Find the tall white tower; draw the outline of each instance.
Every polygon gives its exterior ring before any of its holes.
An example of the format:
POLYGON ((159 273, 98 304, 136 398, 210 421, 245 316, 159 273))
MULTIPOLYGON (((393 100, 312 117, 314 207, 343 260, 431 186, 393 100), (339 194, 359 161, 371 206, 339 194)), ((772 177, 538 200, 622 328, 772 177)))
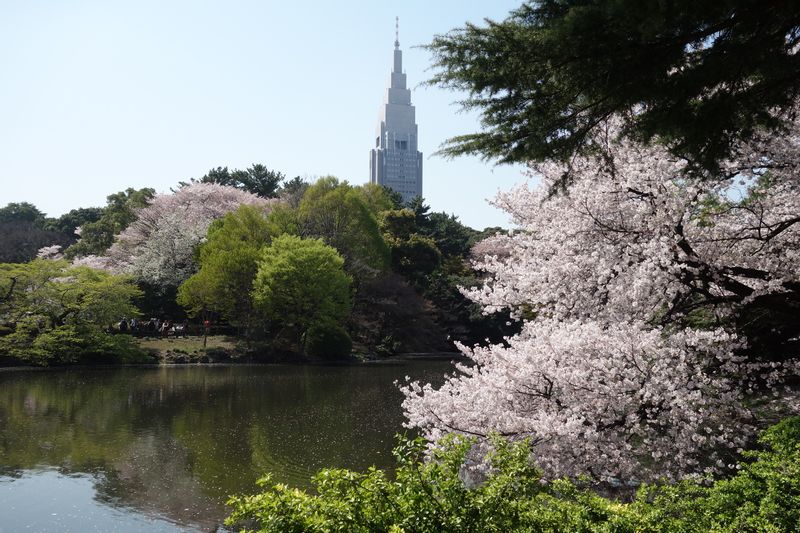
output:
POLYGON ((415 120, 415 109, 411 102, 411 92, 406 86, 406 74, 402 72, 402 52, 399 47, 399 22, 396 18, 396 39, 394 45, 393 69, 376 130, 375 146, 370 152, 370 182, 387 186, 401 194, 405 203, 422 194, 422 154, 418 149, 418 129, 415 120))

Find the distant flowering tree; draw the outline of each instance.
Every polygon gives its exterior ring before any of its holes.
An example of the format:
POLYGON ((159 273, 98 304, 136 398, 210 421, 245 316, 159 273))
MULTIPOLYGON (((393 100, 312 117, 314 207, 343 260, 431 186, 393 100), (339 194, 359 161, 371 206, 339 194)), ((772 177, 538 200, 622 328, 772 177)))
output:
POLYGON ((37 258, 42 259, 58 260, 63 259, 63 253, 61 245, 51 245, 40 248, 37 253, 37 258))
POLYGON ((514 247, 514 240, 510 234, 498 233, 479 241, 472 246, 469 253, 469 257, 476 263, 481 263, 485 262, 487 257, 505 258, 509 257, 514 247))
POLYGON ((549 475, 591 475, 598 479, 645 479, 659 476, 680 477, 724 468, 770 414, 769 406, 789 407, 782 384, 788 376, 797 376, 800 301, 800 130, 796 123, 785 136, 758 139, 738 147, 736 157, 723 163, 723 175, 702 175, 661 147, 640 145, 620 138, 618 121, 610 120, 593 142, 604 145, 597 156, 576 157, 567 164, 531 164, 532 171, 544 177, 539 187, 522 186, 498 197, 496 203, 510 213, 521 229, 512 236, 497 238, 472 252, 485 252, 474 264, 489 277, 484 285, 465 292, 489 312, 507 308, 524 323, 521 332, 503 344, 463 351, 476 364, 464 365, 439 388, 412 382, 403 387, 408 422, 435 440, 450 431, 483 437, 495 430, 506 436, 531 438, 534 456, 549 475), (568 169, 571 179, 565 188, 563 178, 568 169))
POLYGON ((262 207, 266 213, 277 200, 268 200, 232 187, 208 183, 193 183, 179 189, 172 194, 158 195, 153 198, 150 204, 136 212, 136 219, 115 240, 107 255, 114 269, 133 275, 141 280, 157 286, 174 287, 187 279, 197 268, 193 257, 195 249, 204 239, 211 222, 245 204, 262 207))
POLYGON ((72 261, 72 266, 84 266, 98 270, 114 271, 114 266, 112 260, 106 256, 86 255, 88 256, 78 257, 72 261))

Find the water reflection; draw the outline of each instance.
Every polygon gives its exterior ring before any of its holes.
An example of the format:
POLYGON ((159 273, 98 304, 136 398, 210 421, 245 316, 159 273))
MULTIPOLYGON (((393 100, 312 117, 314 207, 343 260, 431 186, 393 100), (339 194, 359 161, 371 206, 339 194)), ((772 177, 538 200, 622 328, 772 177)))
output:
POLYGON ((131 523, 122 520, 116 530, 152 530, 165 527, 181 530, 176 524, 212 532, 225 515, 224 502, 230 494, 253 491, 255 480, 267 471, 273 472, 277 481, 306 486, 311 473, 324 466, 358 468, 389 465, 394 434, 402 429, 401 396, 392 382, 405 376, 436 379, 452 366, 446 361, 398 364, 349 367, 191 367, 0 373, 0 489, 6 497, 0 498, 0 531, 46 515, 44 508, 11 511, 9 501, 17 502, 31 484, 66 505, 85 490, 72 490, 69 483, 90 484, 95 511, 102 518, 109 509, 131 518, 131 523), (156 516, 168 521, 152 527, 139 527, 156 516))

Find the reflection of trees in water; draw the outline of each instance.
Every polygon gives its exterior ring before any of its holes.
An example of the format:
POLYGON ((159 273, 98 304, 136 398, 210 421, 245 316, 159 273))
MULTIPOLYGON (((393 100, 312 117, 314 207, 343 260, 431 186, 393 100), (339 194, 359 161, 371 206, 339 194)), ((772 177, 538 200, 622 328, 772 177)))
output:
POLYGON ((0 467, 5 472, 19 472, 39 466, 54 466, 69 472, 97 473, 97 499, 111 505, 135 508, 148 515, 157 514, 179 523, 211 525, 225 516, 223 504, 230 494, 254 491, 254 481, 269 470, 280 481, 306 485, 311 473, 324 466, 360 467, 389 465, 394 433, 401 429, 400 395, 392 383, 409 372, 420 379, 426 367, 431 375, 441 374, 446 364, 432 366, 400 367, 197 367, 0 373, 0 467))
POLYGON ((398 407, 401 399, 391 380, 359 369, 350 373, 345 380, 337 374, 318 375, 304 382, 314 382, 314 387, 303 387, 302 383, 272 390, 267 399, 272 408, 261 410, 261 415, 251 421, 248 435, 253 453, 252 460, 255 469, 260 472, 272 471, 277 481, 306 485, 312 473, 323 467, 365 468, 373 464, 384 466, 388 464, 395 433, 401 431, 402 415, 398 407))
POLYGON ((171 438, 163 438, 164 433, 138 437, 126 450, 126 456, 122 462, 111 465, 106 474, 96 486, 96 500, 117 507, 131 507, 149 516, 160 516, 181 524, 192 524, 207 529, 213 529, 225 514, 224 503, 206 494, 201 484, 187 469, 188 451, 171 438))

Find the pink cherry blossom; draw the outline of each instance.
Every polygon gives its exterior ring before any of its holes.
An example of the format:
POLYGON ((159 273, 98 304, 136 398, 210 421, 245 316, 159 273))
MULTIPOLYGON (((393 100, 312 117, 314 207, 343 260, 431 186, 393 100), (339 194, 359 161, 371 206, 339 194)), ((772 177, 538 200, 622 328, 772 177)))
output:
POLYGON ((138 210, 136 220, 118 236, 108 252, 108 262, 115 270, 131 274, 144 281, 161 286, 177 286, 197 270, 193 255, 195 249, 204 239, 211 222, 244 204, 260 206, 267 212, 278 201, 265 199, 244 191, 231 187, 207 183, 194 183, 178 189, 175 193, 157 195, 148 206, 138 210))
POLYGON ((465 364, 439 388, 412 382, 403 387, 408 426, 421 428, 433 440, 450 431, 483 436, 494 430, 514 438, 531 437, 535 458, 550 476, 587 474, 599 479, 650 479, 660 476, 677 477, 714 471, 749 441, 762 422, 766 407, 797 408, 780 399, 780 385, 788 375, 798 375, 796 344, 789 339, 798 326, 786 318, 775 338, 785 335, 775 351, 760 354, 757 339, 748 339, 738 324, 747 309, 767 312, 800 302, 800 158, 798 124, 784 136, 760 139, 739 147, 736 158, 724 163, 726 175, 704 176, 687 161, 676 159, 660 146, 643 146, 620 136, 619 122, 612 119, 594 142, 604 150, 563 163, 530 164, 532 174, 543 176, 539 186, 522 185, 497 197, 495 203, 511 214, 519 230, 508 236, 497 236, 473 253, 475 268, 487 274, 484 285, 463 290, 487 312, 508 309, 523 323, 522 332, 500 345, 462 350, 473 364, 465 364), (567 173, 566 188, 554 194, 567 173))

